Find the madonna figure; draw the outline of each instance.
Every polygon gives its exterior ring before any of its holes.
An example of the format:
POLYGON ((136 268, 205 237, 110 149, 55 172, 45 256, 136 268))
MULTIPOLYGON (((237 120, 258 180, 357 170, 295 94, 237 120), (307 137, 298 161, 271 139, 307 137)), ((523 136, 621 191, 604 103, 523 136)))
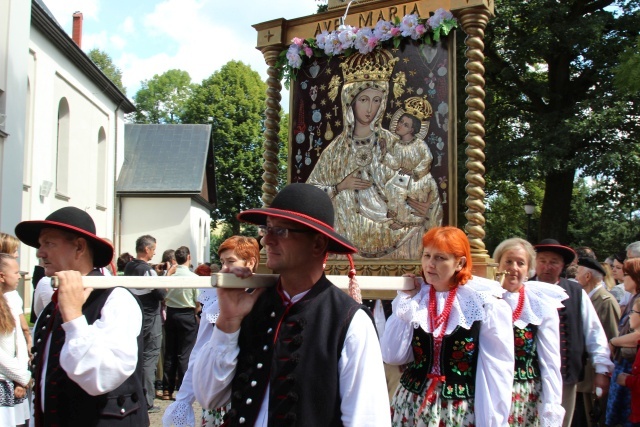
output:
POLYGON ((343 131, 322 152, 307 182, 324 190, 332 199, 336 215, 336 232, 345 235, 358 249, 360 256, 368 258, 390 257, 395 258, 414 258, 418 256, 420 237, 425 230, 430 207, 428 203, 410 199, 395 202, 409 205, 422 220, 406 228, 390 227, 395 221, 389 216, 388 198, 385 192, 385 185, 394 175, 396 171, 382 163, 383 149, 397 137, 381 126, 389 93, 389 81, 398 58, 394 58, 388 50, 377 50, 367 55, 356 53, 348 57, 341 65, 344 81, 341 93, 341 100, 343 115, 343 131))

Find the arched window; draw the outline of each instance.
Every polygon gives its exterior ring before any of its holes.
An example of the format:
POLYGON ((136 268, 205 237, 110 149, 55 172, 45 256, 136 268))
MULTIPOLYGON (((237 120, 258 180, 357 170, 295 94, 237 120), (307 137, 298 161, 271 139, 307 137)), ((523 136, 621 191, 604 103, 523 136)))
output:
POLYGON ((68 102, 66 98, 62 98, 59 103, 58 111, 57 134, 56 170, 56 193, 60 195, 68 197, 69 171, 70 128, 70 111, 68 102))
POLYGON ((104 128, 100 127, 98 134, 97 166, 96 167, 97 174, 96 181, 96 202, 99 207, 106 207, 107 201, 107 145, 106 134, 104 128))

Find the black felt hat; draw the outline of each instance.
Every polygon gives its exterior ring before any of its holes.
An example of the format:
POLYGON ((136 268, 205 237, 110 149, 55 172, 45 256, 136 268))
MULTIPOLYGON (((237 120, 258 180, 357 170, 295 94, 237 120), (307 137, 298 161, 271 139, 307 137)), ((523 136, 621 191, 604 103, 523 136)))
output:
POLYGON ((580 257, 578 260, 578 265, 581 266, 600 272, 603 276, 607 274, 606 273, 604 269, 600 263, 596 260, 592 258, 586 257, 580 257))
POLYGON ((93 251, 93 262, 95 267, 104 267, 111 263, 113 257, 114 249, 110 243, 96 236, 96 231, 95 224, 90 215, 83 210, 73 207, 64 207, 52 213, 44 220, 25 221, 21 222, 16 226, 15 231, 16 236, 24 243, 35 248, 40 248, 39 239, 41 231, 46 228, 53 228, 58 229, 79 235, 87 240, 93 251))
POLYGON ((241 212, 238 216, 239 220, 259 225, 266 225, 266 217, 275 217, 294 221, 317 231, 325 235, 330 239, 328 247, 328 252, 339 254, 351 254, 358 251, 353 244, 334 231, 334 211, 332 201, 324 191, 312 185, 301 183, 294 183, 286 186, 278 193, 269 207, 265 208, 252 209, 241 212))
POLYGON ((562 256, 565 264, 566 265, 570 264, 576 258, 576 254, 574 250, 567 246, 561 245, 557 240, 553 239, 543 239, 540 243, 534 246, 537 253, 546 252, 553 252, 558 254, 562 256))

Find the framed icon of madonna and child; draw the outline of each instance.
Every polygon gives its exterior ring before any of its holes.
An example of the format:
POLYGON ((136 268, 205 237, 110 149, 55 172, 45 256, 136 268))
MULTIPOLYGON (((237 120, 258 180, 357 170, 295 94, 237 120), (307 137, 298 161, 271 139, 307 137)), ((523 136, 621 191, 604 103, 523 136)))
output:
POLYGON ((435 226, 454 224, 456 198, 455 96, 454 89, 455 59, 454 37, 452 33, 435 44, 409 42, 397 48, 378 48, 369 53, 310 58, 302 64, 291 84, 289 164, 289 181, 313 184, 327 192, 334 202, 336 231, 345 236, 359 249, 356 257, 368 259, 417 260, 421 255, 421 239, 425 231, 435 226))

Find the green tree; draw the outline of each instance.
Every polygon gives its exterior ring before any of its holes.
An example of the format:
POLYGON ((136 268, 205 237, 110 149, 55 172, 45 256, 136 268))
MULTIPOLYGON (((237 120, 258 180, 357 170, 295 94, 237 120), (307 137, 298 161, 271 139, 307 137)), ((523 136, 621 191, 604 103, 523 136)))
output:
POLYGON ((223 220, 230 224, 232 234, 240 234, 240 224, 236 217, 240 211, 261 206, 263 162, 262 138, 266 92, 266 85, 261 79, 258 73, 242 62, 230 61, 195 88, 191 98, 186 102, 182 123, 209 123, 213 125, 212 133, 215 161, 215 171, 217 187, 217 207, 213 214, 214 220, 223 220))
POLYGON ((151 79, 142 81, 140 88, 134 97, 137 109, 134 115, 134 122, 145 124, 153 123, 162 124, 170 124, 181 123, 181 118, 185 112, 185 105, 187 101, 191 96, 194 86, 191 81, 190 75, 186 71, 175 69, 171 69, 160 75, 156 74, 151 79))
POLYGON ((640 92, 640 36, 638 36, 634 45, 627 48, 621 53, 620 59, 620 63, 615 70, 615 83, 617 88, 628 91, 636 94, 640 92))
POLYGON ((640 208, 637 198, 629 202, 616 200, 609 197, 602 197, 607 190, 603 183, 582 177, 579 177, 576 181, 570 218, 567 243, 574 247, 583 246, 591 247, 596 253, 601 262, 607 257, 624 249, 628 243, 637 240, 636 236, 640 229, 640 208))
POLYGON ((546 0, 496 0, 496 16, 490 23, 485 36, 487 109, 487 174, 494 182, 507 181, 520 184, 533 180, 544 180, 544 196, 541 208, 538 238, 554 237, 561 241, 567 241, 575 177, 578 171, 607 183, 613 192, 608 196, 616 200, 632 193, 640 165, 638 138, 638 117, 640 103, 626 92, 616 90, 613 84, 614 70, 622 53, 636 42, 637 30, 640 26, 639 1, 575 0, 558 2, 546 0))
POLYGON ((107 53, 96 48, 89 50, 87 55, 98 67, 120 90, 124 94, 126 94, 126 89, 122 83, 122 71, 116 66, 114 64, 111 57, 107 53))
POLYGON ((289 114, 281 111, 280 115, 279 148, 278 161, 279 159, 279 166, 278 185, 280 189, 287 184, 288 176, 289 152, 289 114))

